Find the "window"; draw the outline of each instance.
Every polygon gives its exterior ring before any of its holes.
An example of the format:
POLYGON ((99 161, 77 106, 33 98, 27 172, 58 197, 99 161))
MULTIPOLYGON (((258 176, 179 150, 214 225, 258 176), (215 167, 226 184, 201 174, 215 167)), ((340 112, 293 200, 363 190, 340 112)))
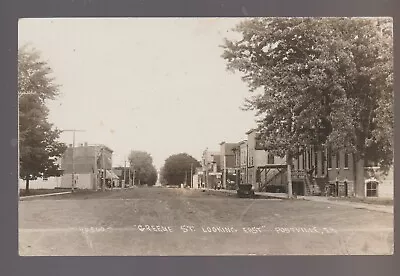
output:
POLYGON ((269 153, 268 156, 268 162, 267 160, 268 164, 274 164, 274 155, 269 153))
POLYGON ((312 165, 312 152, 313 152, 311 148, 308 152, 308 169, 311 169, 312 165))
POLYGON ((297 170, 301 169, 300 168, 300 156, 298 156, 297 159, 297 170))
POLYGON ((315 151, 314 154, 314 172, 317 176, 318 172, 318 152, 315 151))
POLYGON ((336 168, 340 168, 340 154, 338 151, 336 154, 336 168))
POLYGON ((349 164, 348 156, 349 158, 348 153, 345 153, 344 156, 344 168, 348 168, 348 164, 349 166, 348 162, 349 164))
POLYGON ((261 172, 262 171, 258 170, 256 172, 256 182, 260 183, 261 181, 261 172))
POLYGON ((330 150, 328 148, 327 153, 327 168, 330 169, 332 168, 332 155, 330 150))
POLYGON ((321 151, 321 171, 323 176, 325 173, 325 160, 326 162, 325 156, 325 152, 323 151, 321 151))
POLYGON ((303 151, 302 158, 303 159, 302 166, 303 168, 301 169, 306 169, 306 164, 307 166, 306 159, 306 155, 307 151, 303 151))
POLYGON ((367 182, 367 187, 366 191, 367 193, 367 197, 376 197, 377 195, 377 190, 378 182, 374 181, 369 181, 371 182, 367 182))

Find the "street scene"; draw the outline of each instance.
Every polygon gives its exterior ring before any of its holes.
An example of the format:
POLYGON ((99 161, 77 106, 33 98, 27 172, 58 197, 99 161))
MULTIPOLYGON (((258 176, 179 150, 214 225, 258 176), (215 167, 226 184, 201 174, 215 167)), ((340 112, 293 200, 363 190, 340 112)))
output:
POLYGON ((19 248, 20 255, 59 255, 115 255, 119 256, 136 255, 282 255, 346 255, 350 254, 365 255, 392 255, 393 246, 393 214, 356 208, 351 206, 341 206, 309 201, 292 201, 281 199, 240 199, 224 194, 185 189, 150 188, 145 187, 101 193, 91 192, 25 200, 20 205, 19 235, 20 239, 19 248))
POLYGON ((61 19, 24 19, 19 21, 18 79, 19 115, 19 255, 24 256, 93 256, 300 255, 392 255, 394 251, 394 200, 393 27, 392 18, 277 18, 209 18, 61 19))

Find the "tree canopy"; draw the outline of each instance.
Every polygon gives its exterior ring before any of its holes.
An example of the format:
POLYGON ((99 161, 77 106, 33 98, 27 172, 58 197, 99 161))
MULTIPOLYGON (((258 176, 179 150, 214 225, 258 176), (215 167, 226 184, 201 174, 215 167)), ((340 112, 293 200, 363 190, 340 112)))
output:
POLYGON ((201 166, 200 162, 193 157, 186 153, 181 153, 172 155, 166 159, 162 171, 162 180, 170 185, 178 185, 185 182, 185 178, 188 184, 190 182, 190 176, 192 169, 194 174, 196 168, 201 166))
POLYGON ((150 154, 144 151, 140 151, 132 150, 128 158, 130 163, 131 169, 134 173, 135 179, 135 183, 146 184, 151 186, 156 184, 158 176, 157 171, 153 164, 153 160, 150 154))
POLYGON ((26 189, 29 190, 29 180, 33 180, 39 177, 59 176, 62 173, 56 161, 66 150, 66 145, 57 141, 61 132, 48 121, 48 115, 49 111, 46 105, 46 100, 53 100, 58 94, 58 85, 54 83, 54 79, 51 77, 52 71, 46 62, 41 60, 39 52, 34 49, 24 46, 18 50, 18 87, 19 109, 19 149, 20 171, 20 177, 26 181, 26 189))
POLYGON ((355 160, 374 159, 383 169, 393 164, 393 130, 394 126, 393 105, 393 46, 392 23, 390 19, 316 18, 262 18, 242 21, 234 30, 242 35, 242 40, 225 40, 223 57, 227 62, 227 68, 233 72, 237 71, 243 74, 242 78, 248 85, 253 95, 245 100, 245 109, 257 110, 260 137, 265 148, 282 157, 286 155, 296 156, 300 147, 307 145, 319 145, 326 144, 334 150, 344 150, 355 155, 355 160))

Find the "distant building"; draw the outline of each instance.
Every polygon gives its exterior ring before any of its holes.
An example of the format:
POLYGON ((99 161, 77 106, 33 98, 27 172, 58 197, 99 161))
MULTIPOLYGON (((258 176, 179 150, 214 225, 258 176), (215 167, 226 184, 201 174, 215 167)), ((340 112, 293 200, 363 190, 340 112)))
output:
POLYGON ((72 145, 68 147, 61 160, 61 168, 63 171, 63 175, 61 181, 61 188, 72 188, 72 176, 73 168, 74 166, 75 183, 74 187, 81 189, 97 189, 101 187, 103 177, 105 176, 107 182, 109 183, 118 178, 112 171, 112 155, 113 151, 109 148, 103 145, 89 145, 86 143, 73 148, 72 145))
POLYGON ((225 189, 229 188, 230 189, 234 189, 236 186, 236 182, 235 159, 235 155, 234 150, 238 145, 238 143, 231 143, 221 142, 220 145, 220 165, 222 176, 222 187, 225 189))
POLYGON ((202 167, 202 171, 203 171, 201 183, 202 183, 202 187, 211 188, 209 189, 214 188, 221 184, 222 182, 222 176, 220 164, 220 152, 216 151, 210 151, 207 149, 203 151, 203 153, 201 163, 202 167))

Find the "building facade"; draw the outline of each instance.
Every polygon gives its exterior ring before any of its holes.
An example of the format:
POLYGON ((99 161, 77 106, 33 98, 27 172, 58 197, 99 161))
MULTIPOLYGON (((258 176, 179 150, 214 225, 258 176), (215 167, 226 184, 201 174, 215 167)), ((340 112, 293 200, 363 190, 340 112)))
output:
POLYGON ((231 143, 221 142, 220 145, 220 165, 222 176, 222 182, 221 184, 222 188, 227 189, 235 189, 236 187, 236 180, 235 159, 235 155, 234 150, 238 145, 238 143, 231 143))
POLYGON ((71 188, 73 179, 72 175, 74 170, 75 183, 74 187, 80 189, 98 189, 102 185, 103 176, 111 182, 115 175, 112 171, 112 155, 113 151, 109 148, 103 145, 89 145, 86 143, 73 148, 71 145, 68 147, 61 160, 61 169, 64 171, 61 179, 61 188, 71 188))
POLYGON ((210 151, 207 149, 203 151, 201 163, 202 167, 202 186, 206 188, 212 189, 217 187, 221 185, 222 181, 222 175, 221 171, 220 164, 221 157, 219 152, 217 151, 210 151))
MULTIPOLYGON (((293 164, 291 170, 293 194, 300 195, 324 195, 328 194, 336 196, 355 196, 355 187, 354 183, 355 175, 355 163, 352 155, 343 151, 334 152, 324 145, 319 146, 309 146, 300 148, 296 158, 293 159, 293 164)), ((281 158, 273 155, 261 147, 256 130, 251 130, 247 132, 247 140, 240 142, 233 150, 238 183, 251 183, 255 191, 280 192, 287 192, 287 184, 288 182, 286 157, 281 158)), ((388 174, 382 174, 378 167, 369 167, 364 167, 365 191, 365 197, 377 197, 394 198, 393 173, 393 167, 389 170, 388 174)))

